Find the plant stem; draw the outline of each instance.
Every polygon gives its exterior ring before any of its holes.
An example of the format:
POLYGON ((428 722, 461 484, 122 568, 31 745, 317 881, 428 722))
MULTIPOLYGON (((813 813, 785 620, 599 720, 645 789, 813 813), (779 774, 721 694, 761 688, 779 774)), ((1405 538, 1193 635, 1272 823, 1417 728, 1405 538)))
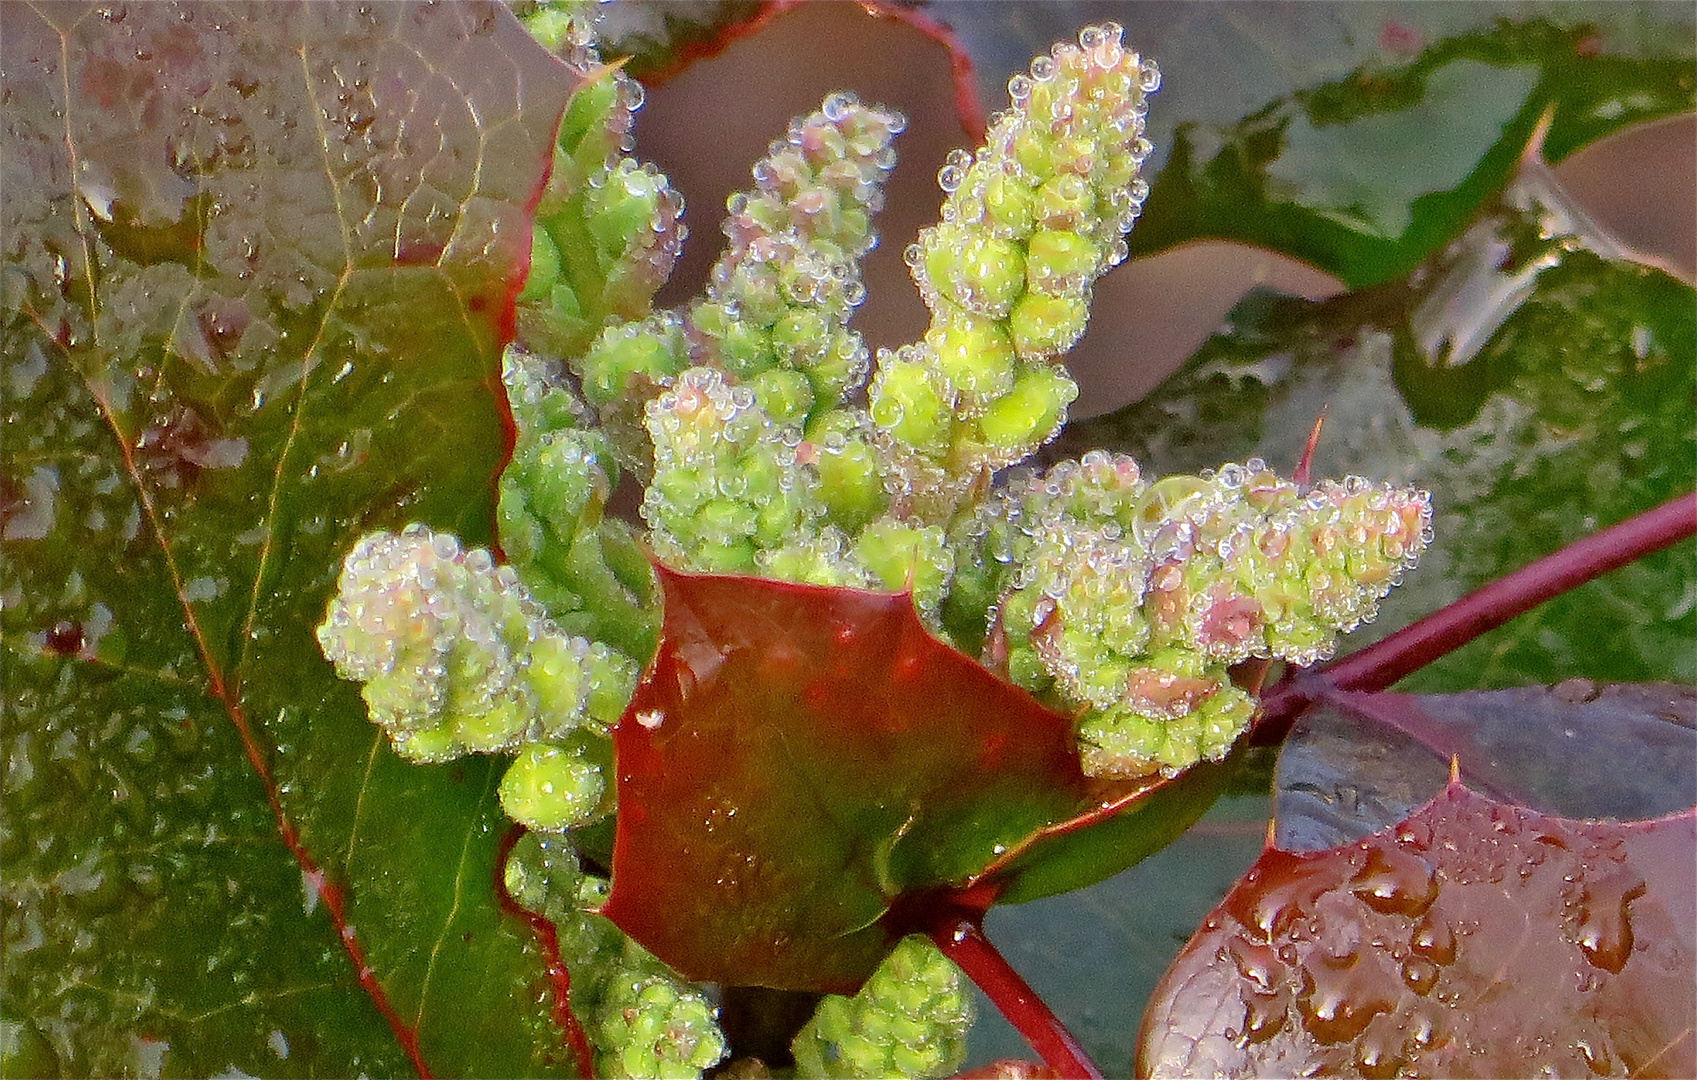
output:
POLYGON ((1100 1080, 1104 1075, 1070 1032, 984 935, 982 928, 982 912, 947 906, 939 910, 927 931, 940 950, 976 983, 1058 1077, 1100 1080))
POLYGON ((572 1008, 570 1000, 570 973, 561 956, 557 927, 545 914, 525 908, 506 888, 505 870, 515 844, 527 831, 525 827, 515 823, 506 833, 498 845, 494 879, 496 898, 503 913, 525 921, 535 936, 555 998, 551 1016, 566 1038, 578 1065, 577 1076, 588 1078, 595 1077, 593 1052, 584 1029, 572 1008))
POLYGON ((1259 744, 1274 744, 1285 738, 1296 716, 1324 689, 1379 691, 1491 630, 1561 594, 1634 561, 1697 534, 1697 493, 1688 493, 1610 527, 1584 537, 1481 588, 1369 646, 1313 671, 1291 673, 1265 697, 1251 737, 1259 744))

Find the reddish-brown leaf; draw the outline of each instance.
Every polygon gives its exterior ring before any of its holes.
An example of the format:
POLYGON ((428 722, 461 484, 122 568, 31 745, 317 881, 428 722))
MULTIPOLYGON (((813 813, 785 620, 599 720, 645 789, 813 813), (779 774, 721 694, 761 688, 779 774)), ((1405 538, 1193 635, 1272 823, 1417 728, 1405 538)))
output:
POLYGON ((1140 1075, 1510 1076, 1527 1075, 1697 1076, 1693 876, 1697 869, 1697 811, 1631 824, 1563 819, 1496 802, 1454 783, 1402 823, 1348 846, 1302 854, 1270 848, 1206 921, 1159 985, 1145 1017, 1137 1066, 1140 1075))
POLYGON ((885 915, 899 899, 970 883, 1057 826, 1100 804, 1105 788, 1081 775, 1071 722, 926 632, 907 595, 809 586, 729 576, 687 574, 661 568, 665 613, 661 645, 616 733, 619 809, 609 916, 641 943, 691 978, 809 990, 851 991, 872 971, 888 947, 885 915))

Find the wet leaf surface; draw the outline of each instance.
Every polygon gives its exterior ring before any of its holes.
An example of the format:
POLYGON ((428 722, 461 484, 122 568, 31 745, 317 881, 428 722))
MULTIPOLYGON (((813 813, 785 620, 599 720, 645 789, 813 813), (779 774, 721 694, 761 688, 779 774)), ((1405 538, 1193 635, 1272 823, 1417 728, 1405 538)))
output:
POLYGON ((1697 1067, 1697 994, 1689 975, 1697 955, 1690 881, 1697 870, 1697 812, 1630 824, 1575 821, 1504 805, 1454 783, 1406 820, 1349 846, 1300 854, 1270 848, 1204 923, 1157 990, 1140 1035, 1139 1075, 1528 1075, 1687 1076, 1697 1067))
MULTIPOLYGON (((619 806, 609 917, 649 949, 691 978, 808 990, 851 991, 877 964, 900 929, 880 922, 899 901, 996 874, 1011 877, 1027 864, 1017 861, 1043 833, 1110 798, 1140 798, 1144 786, 1091 782, 1080 773, 1072 722, 927 633, 905 595, 659 570, 666 603, 661 644, 615 734, 619 806)), ((1183 789, 1173 800, 1195 816, 1207 803, 1183 789)))
POLYGON ((1444 786, 1454 756, 1466 785, 1503 801, 1570 818, 1650 819, 1686 810, 1697 787, 1697 690, 1672 684, 1600 686, 1577 678, 1558 685, 1444 695, 1342 694, 1300 716, 1280 752, 1274 783, 1275 844, 1287 851, 1319 850, 1359 839, 1402 819, 1444 786))
POLYGON ((352 686, 337 680, 312 639, 343 551, 367 528, 418 519, 484 541, 503 436, 493 377, 529 247, 528 205, 541 181, 570 81, 498 5, 196 5, 4 6, 4 471, 5 827, 4 1016, 66 1074, 392 1075, 423 1066, 442 1073, 519 1075, 550 1067, 558 1038, 526 985, 542 974, 523 932, 500 919, 492 889, 497 771, 484 762, 430 771, 401 766, 388 752, 352 686))

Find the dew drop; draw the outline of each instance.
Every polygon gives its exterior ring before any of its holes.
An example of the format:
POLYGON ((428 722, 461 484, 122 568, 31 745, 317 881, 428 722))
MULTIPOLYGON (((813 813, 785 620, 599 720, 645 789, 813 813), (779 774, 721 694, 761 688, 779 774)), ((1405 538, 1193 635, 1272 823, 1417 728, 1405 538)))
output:
POLYGON ((1433 920, 1428 912, 1411 936, 1411 946, 1415 953, 1440 965, 1447 965, 1455 961, 1457 949, 1456 936, 1447 923, 1433 920))
POLYGON ((1614 872, 1586 885, 1581 903, 1576 941, 1587 961, 1597 968, 1616 974, 1623 969, 1634 948, 1634 937, 1629 909, 1630 904, 1647 893, 1645 881, 1614 872))
POLYGON ((1274 1037, 1284 1028, 1288 1012, 1287 1000, 1283 994, 1269 995, 1251 992, 1241 998, 1245 1012, 1243 1023, 1243 1035, 1246 1041, 1251 1044, 1264 1042, 1274 1037))
POLYGON ((1314 958, 1303 971, 1303 990, 1296 1001, 1304 1027, 1320 1042, 1330 1044, 1354 1040, 1364 1032, 1374 1016, 1390 1010, 1395 1004, 1373 967, 1362 963, 1358 954, 1351 953, 1341 957, 1320 956, 1314 958))
POLYGON ((1417 994, 1425 995, 1430 993, 1437 981, 1441 970, 1437 964, 1424 956, 1410 956, 1403 961, 1401 968, 1402 977, 1406 985, 1417 994))
POLYGON ((1272 992, 1282 966, 1275 951, 1270 945, 1251 942, 1243 937, 1235 935, 1229 939, 1225 948, 1239 975, 1254 984, 1255 992, 1264 994, 1272 992))
POLYGON ((1382 914, 1398 914, 1412 917, 1424 914, 1437 896, 1438 886, 1433 867, 1423 857, 1395 848, 1386 849, 1375 846, 1368 850, 1366 863, 1353 879, 1353 891, 1367 906, 1382 914))

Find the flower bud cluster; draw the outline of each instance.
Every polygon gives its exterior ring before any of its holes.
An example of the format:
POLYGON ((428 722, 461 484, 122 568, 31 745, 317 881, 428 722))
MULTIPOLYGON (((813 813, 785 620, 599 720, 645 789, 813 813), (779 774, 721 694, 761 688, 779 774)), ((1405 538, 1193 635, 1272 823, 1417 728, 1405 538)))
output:
POLYGON ((590 427, 585 418, 589 411, 560 379, 556 364, 512 346, 504 358, 504 376, 517 434, 512 456, 500 479, 497 520, 505 556, 550 617, 567 632, 608 644, 634 664, 648 658, 658 631, 658 615, 652 608, 653 574, 629 524, 602 515, 617 472, 606 428, 590 427))
POLYGON ((715 368, 698 367, 687 369, 670 389, 648 403, 645 419, 654 448, 655 472, 640 508, 650 527, 655 554, 670 565, 711 572, 754 572, 756 552, 781 548, 793 537, 814 533, 823 509, 813 493, 814 479, 797 462, 798 431, 777 428, 746 385, 734 385, 715 368))
POLYGON ((828 95, 817 112, 793 120, 785 138, 774 141, 753 170, 756 188, 730 196, 724 228, 729 244, 712 272, 706 297, 690 310, 690 335, 695 362, 714 364, 744 381, 763 380, 761 403, 781 422, 799 421, 816 407, 832 408, 864 377, 868 351, 858 335, 847 329, 848 320, 865 295, 858 264, 875 243, 871 217, 882 205, 882 185, 895 161, 894 138, 906 125, 900 114, 863 104, 852 93, 828 95))
POLYGON ((562 962, 571 973, 570 1003, 595 1052, 593 1076, 627 1078, 691 1077, 723 1059, 728 1047, 717 1021, 717 1012, 700 990, 684 981, 596 911, 607 899, 607 881, 583 871, 569 840, 532 832, 520 838, 509 855, 503 879, 509 894, 524 907, 545 914, 556 926, 562 962))
POLYGON ((1010 677, 1085 710, 1079 728, 1087 773, 1136 776, 1158 769, 1172 771, 1224 754, 1251 717, 1254 702, 1229 680, 1229 665, 1255 656, 1308 664, 1330 655, 1336 636, 1373 617, 1378 602, 1430 541, 1430 509, 1426 493, 1353 478, 1303 487, 1277 477, 1257 459, 1200 476, 1170 476, 1148 484, 1130 458, 1097 453, 1014 483, 983 530, 985 550, 1014 567, 997 613, 1007 646, 1010 677))
POLYGON ((965 1059, 966 1033, 973 1019, 973 1002, 962 982, 960 971, 925 937, 916 934, 902 939, 854 997, 828 994, 792 1042, 798 1078, 932 1078, 950 1074, 965 1059))
MULTIPOLYGON (((797 428, 773 423, 748 385, 735 385, 716 368, 692 367, 647 406, 646 419, 654 449, 655 473, 641 504, 656 554, 669 564, 699 571, 754 573, 771 578, 817 584, 911 590, 922 615, 933 621, 952 576, 954 558, 942 528, 878 517, 851 534, 831 520, 824 494, 831 482, 856 469, 851 443, 839 436, 822 446, 802 439, 797 428)), ((845 486, 851 495, 858 480, 850 476, 845 486)))
MULTIPOLYGON (((675 312, 651 307, 683 241, 682 202, 658 171, 628 157, 641 88, 594 53, 589 5, 552 1, 534 10, 529 23, 584 80, 562 119, 553 173, 538 209, 530 276, 518 302, 521 348, 508 350, 504 375, 518 438, 499 487, 498 525, 509 567, 419 525, 364 537, 348 557, 318 641, 404 757, 436 763, 470 751, 515 755, 499 789, 506 812, 530 827, 506 868, 511 894, 553 920, 601 1076, 693 1075, 722 1059, 726 1046, 709 1001, 598 914, 608 883, 581 870, 566 832, 612 810, 610 727, 624 711, 659 629, 650 553, 670 566, 829 585, 910 590, 923 619, 970 647, 981 639, 1017 683, 1076 713, 1083 770, 1094 776, 1137 777, 1223 756, 1250 721, 1255 701, 1230 681, 1230 665, 1254 657, 1309 663, 1330 655, 1336 635, 1361 624, 1431 540, 1426 493, 1353 478, 1298 486, 1253 460, 1201 475, 1147 480, 1130 457, 1097 452, 992 489, 992 476, 1054 436, 1078 390, 1058 360, 1083 331, 1094 279, 1126 256, 1124 235, 1143 206, 1144 101, 1160 79, 1110 24, 1088 28, 1009 81, 1010 104, 976 155, 957 150, 942 169, 943 219, 908 250, 908 261, 933 318, 923 340, 881 354, 866 393, 867 347, 847 325, 863 295, 860 272, 903 118, 839 93, 793 125, 754 169, 755 186, 728 201, 727 246, 703 298, 675 312), (622 469, 646 485, 640 510, 649 536, 603 512, 622 469)), ((953 966, 924 938, 904 939, 854 998, 827 997, 793 1044, 799 1076, 940 1076, 958 1065, 971 1007, 953 966)))
MULTIPOLYGON (((389 735, 398 754, 418 762, 442 762, 469 752, 511 752, 536 743, 556 744, 570 751, 552 762, 555 772, 572 774, 577 787, 597 787, 603 765, 584 755, 599 752, 572 736, 586 730, 602 743, 635 686, 635 666, 608 648, 562 632, 531 597, 510 567, 496 567, 486 550, 464 550, 455 538, 414 524, 399 534, 378 531, 363 538, 347 557, 324 623, 317 629, 320 646, 342 677, 362 683, 369 714, 389 735)), ((602 799, 598 790, 576 801, 595 811, 602 799)))
POLYGON ((649 312, 654 294, 669 276, 686 236, 682 198, 653 164, 632 160, 634 115, 644 99, 643 87, 616 68, 601 64, 590 41, 585 15, 548 7, 532 16, 531 22, 557 43, 563 59, 583 83, 572 98, 561 124, 553 167, 533 228, 530 272, 518 303, 518 334, 528 346, 559 356, 577 356, 608 324, 641 318, 649 312))
MULTIPOLYGON (((907 484, 922 491, 938 483, 957 492, 983 472, 1016 462, 1056 434, 1078 389, 1054 359, 1071 348, 1086 326, 1092 282, 1126 255, 1124 236, 1140 210, 1149 188, 1138 172, 1151 147, 1143 136, 1146 96, 1160 84, 1156 67, 1122 46, 1120 26, 1110 23, 1082 30, 1077 44, 1061 43, 1009 82, 1010 108, 994 118, 985 146, 975 154, 956 150, 938 175, 947 196, 941 223, 922 232, 906 257, 934 319, 921 345, 882 357, 871 388, 871 414, 889 434, 890 451, 907 484)), ((957 496, 945 490, 944 507, 957 496)))

